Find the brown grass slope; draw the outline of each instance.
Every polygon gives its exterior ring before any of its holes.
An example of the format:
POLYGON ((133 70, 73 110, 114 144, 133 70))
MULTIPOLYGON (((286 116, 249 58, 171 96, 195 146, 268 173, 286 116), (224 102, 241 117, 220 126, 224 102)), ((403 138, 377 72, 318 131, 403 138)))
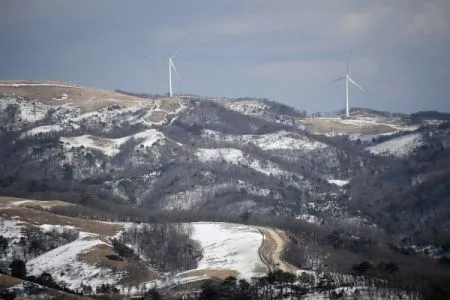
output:
MULTIPOLYGON (((0 94, 13 95, 24 97, 32 101, 38 101, 46 105, 55 106, 66 105, 70 105, 81 108, 85 112, 93 111, 115 104, 119 104, 126 107, 141 106, 150 104, 151 100, 140 98, 111 91, 92 88, 65 82, 51 81, 0 80, 0 94), (63 97, 64 93, 68 97, 63 97)), ((167 102, 161 109, 169 112, 174 110, 179 107, 179 99, 174 98, 167 102)))

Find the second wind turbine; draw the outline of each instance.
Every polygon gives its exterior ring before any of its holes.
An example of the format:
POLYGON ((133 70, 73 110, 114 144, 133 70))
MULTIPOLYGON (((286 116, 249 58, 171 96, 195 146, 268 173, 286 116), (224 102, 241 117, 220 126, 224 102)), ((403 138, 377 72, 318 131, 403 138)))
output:
POLYGON ((151 58, 160 59, 167 59, 168 63, 169 73, 169 91, 168 93, 170 98, 174 97, 173 96, 172 77, 172 70, 174 71, 177 77, 181 80, 181 79, 173 61, 173 60, 176 56, 178 53, 179 49, 176 51, 175 51, 173 55, 167 58, 156 56, 155 56, 151 58))
POLYGON ((172 69, 173 69, 178 78, 181 80, 181 79, 177 71, 173 62, 173 60, 177 54, 178 53, 178 49, 168 60, 169 74, 169 97, 172 98, 173 96, 172 79, 172 69))
POLYGON ((349 76, 350 58, 349 56, 346 75, 344 76, 339 77, 331 82, 332 83, 339 82, 337 81, 345 80, 346 88, 346 117, 349 118, 349 82, 356 86, 357 87, 362 91, 365 91, 363 87, 360 85, 354 80, 349 76))

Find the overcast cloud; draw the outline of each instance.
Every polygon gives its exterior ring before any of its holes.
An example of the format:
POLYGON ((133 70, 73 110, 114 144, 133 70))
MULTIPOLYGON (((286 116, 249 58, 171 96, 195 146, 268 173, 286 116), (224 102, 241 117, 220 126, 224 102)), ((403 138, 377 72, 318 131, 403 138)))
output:
POLYGON ((328 82, 345 74, 349 51, 353 52, 350 69, 350 76, 368 90, 364 93, 352 87, 350 91, 350 105, 384 110, 406 112, 421 110, 450 110, 450 0, 396 0, 360 1, 316 0, 312 1, 234 0, 223 1, 199 0, 158 1, 80 0, 76 1, 46 0, 12 1, 0 0, 0 79, 41 79, 71 81, 93 87, 155 93, 167 93, 167 64, 163 60, 153 59, 152 56, 169 56, 181 45, 175 63, 183 81, 174 81, 174 92, 193 93, 205 96, 253 96, 264 97, 310 111, 331 111, 343 108, 345 101, 345 87, 343 82, 323 86, 328 82))

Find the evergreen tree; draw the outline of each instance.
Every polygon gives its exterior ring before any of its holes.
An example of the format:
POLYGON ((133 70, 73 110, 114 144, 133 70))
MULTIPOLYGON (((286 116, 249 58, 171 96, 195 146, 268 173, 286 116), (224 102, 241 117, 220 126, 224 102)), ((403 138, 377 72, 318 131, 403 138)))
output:
POLYGON ((26 276, 27 272, 26 265, 24 261, 17 259, 11 262, 9 266, 11 270, 11 276, 20 278, 24 278, 26 276))

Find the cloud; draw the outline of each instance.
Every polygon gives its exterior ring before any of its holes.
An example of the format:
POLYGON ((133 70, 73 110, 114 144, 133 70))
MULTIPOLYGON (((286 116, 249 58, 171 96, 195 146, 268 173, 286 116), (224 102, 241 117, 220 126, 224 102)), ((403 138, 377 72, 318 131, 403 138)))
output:
POLYGON ((406 22, 406 33, 420 37, 427 36, 436 36, 440 37, 443 35, 448 35, 448 31, 450 24, 448 14, 450 11, 450 5, 449 1, 424 1, 419 7, 413 10, 406 22))
MULTIPOLYGON (((340 76, 344 76, 347 68, 347 59, 326 60, 299 60, 277 61, 261 63, 248 68, 247 71, 249 75, 273 81, 297 80, 314 83, 315 85, 320 86, 340 76)), ((367 79, 378 75, 379 70, 379 66, 376 61, 366 57, 354 57, 351 61, 350 71, 352 77, 367 79)))
POLYGON ((169 0, 160 2, 138 1, 133 5, 116 0, 78 1, 74 4, 53 0, 43 1, 38 4, 29 1, 31 9, 24 9, 16 4, 6 4, 10 9, 0 11, 0 38, 5 41, 3 47, 4 57, 8 57, 7 67, 0 68, 0 77, 7 79, 12 74, 19 77, 30 78, 35 74, 74 78, 81 83, 106 88, 140 89, 144 91, 166 91, 166 77, 159 79, 166 67, 161 64, 138 58, 145 56, 167 56, 183 44, 176 62, 184 76, 183 91, 212 95, 259 95, 294 104, 305 103, 313 110, 328 110, 329 99, 342 92, 338 87, 324 90, 317 88, 345 72, 349 51, 353 50, 350 74, 371 92, 363 95, 356 92, 354 101, 364 97, 363 103, 400 111, 406 107, 422 107, 423 103, 434 102, 436 106, 445 107, 444 99, 448 99, 448 78, 450 71, 450 56, 446 53, 450 46, 450 20, 447 16, 450 9, 450 0, 385 0, 373 1, 347 0, 284 1, 262 0, 197 1, 169 0), (306 98, 303 102, 290 102, 300 97, 306 98))
POLYGON ((346 35, 354 36, 355 35, 362 35, 368 32, 370 28, 372 19, 371 18, 371 14, 368 12, 352 12, 345 15, 342 20, 341 25, 341 31, 346 35))

